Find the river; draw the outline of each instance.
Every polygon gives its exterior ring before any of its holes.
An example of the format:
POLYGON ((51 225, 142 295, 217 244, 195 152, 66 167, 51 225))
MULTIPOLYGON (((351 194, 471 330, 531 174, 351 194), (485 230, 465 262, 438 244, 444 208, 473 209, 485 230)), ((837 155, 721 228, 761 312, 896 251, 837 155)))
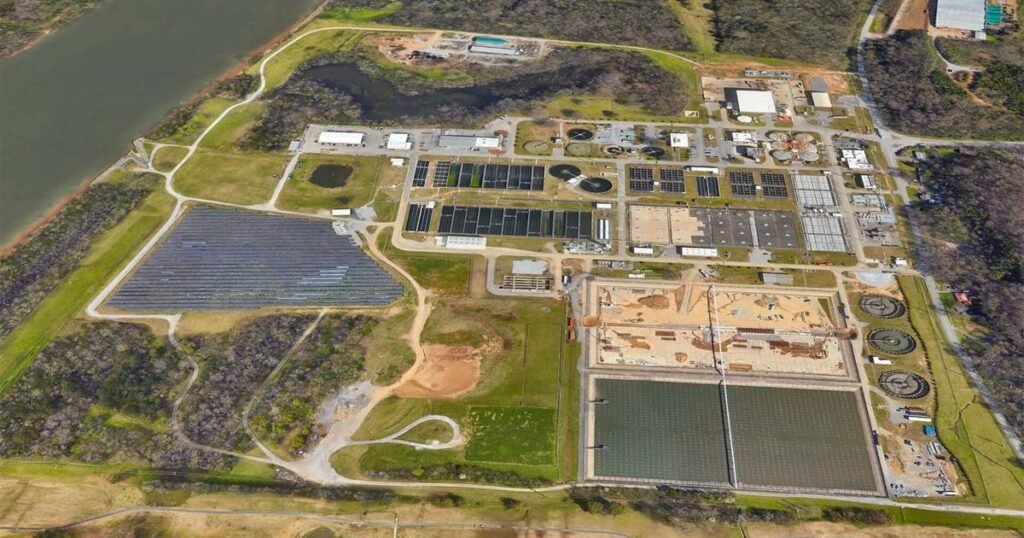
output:
POLYGON ((0 65, 0 245, 6 245, 58 202, 130 149, 130 142, 153 127, 167 112, 310 12, 320 0, 105 0, 97 8, 0 65))

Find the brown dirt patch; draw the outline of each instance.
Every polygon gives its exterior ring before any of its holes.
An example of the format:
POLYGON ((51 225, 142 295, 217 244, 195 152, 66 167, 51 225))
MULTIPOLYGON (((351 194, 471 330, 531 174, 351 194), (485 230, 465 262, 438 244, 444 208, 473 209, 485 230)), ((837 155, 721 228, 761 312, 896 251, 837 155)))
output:
POLYGON ((670 301, 668 297, 664 295, 650 295, 637 299, 637 302, 649 308, 656 309, 668 309, 670 306, 670 301))
POLYGON ((481 362, 477 354, 479 350, 469 346, 452 346, 437 344, 425 344, 423 348, 425 360, 414 373, 411 379, 396 389, 395 394, 403 398, 451 398, 469 391, 476 387, 480 379, 481 362))

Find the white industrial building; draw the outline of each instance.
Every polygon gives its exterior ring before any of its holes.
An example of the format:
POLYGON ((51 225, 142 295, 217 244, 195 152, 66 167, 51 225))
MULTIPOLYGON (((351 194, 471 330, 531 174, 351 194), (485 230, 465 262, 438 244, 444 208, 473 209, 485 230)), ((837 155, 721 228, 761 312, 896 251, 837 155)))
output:
POLYGON ((689 143, 689 133, 670 133, 670 146, 673 148, 688 148, 690 144, 689 143))
POLYGON ((512 273, 518 275, 529 275, 538 276, 545 275, 548 271, 548 266, 545 261, 533 259, 518 259, 512 261, 512 273))
POLYGON ((986 0, 937 0, 935 6, 935 27, 946 28, 976 32, 984 32, 985 25, 986 0))
POLYGON ((717 248, 691 247, 682 246, 678 248, 678 252, 681 256, 688 257, 715 257, 719 256, 717 248))
POLYGON ((320 144, 343 145, 362 145, 365 135, 359 132, 331 131, 322 131, 316 141, 320 144))
POLYGON ((745 143, 749 144, 754 142, 754 134, 750 132, 744 132, 738 131, 731 133, 731 140, 735 143, 745 143))
POLYGON ((473 53, 492 54, 510 56, 520 55, 521 51, 515 48, 500 47, 475 44, 469 47, 469 52, 473 53))
POLYGON ((872 170, 873 167, 868 159, 865 151, 857 149, 855 150, 843 149, 841 152, 841 159, 845 162, 846 166, 852 170, 872 170))
POLYGON ((777 110, 772 91, 760 90, 734 89, 735 97, 734 106, 739 113, 746 114, 755 114, 776 113, 777 110))
POLYGON ((409 134, 405 133, 393 133, 387 136, 386 148, 390 150, 407 150, 411 149, 412 143, 409 134))
POLYGON ((478 250, 482 250, 486 249, 486 238, 478 236, 462 236, 452 235, 450 236, 438 236, 435 240, 436 245, 451 249, 478 250))
POLYGON ((469 135, 453 134, 442 134, 439 138, 438 145, 446 147, 461 148, 500 148, 500 138, 496 137, 469 135))

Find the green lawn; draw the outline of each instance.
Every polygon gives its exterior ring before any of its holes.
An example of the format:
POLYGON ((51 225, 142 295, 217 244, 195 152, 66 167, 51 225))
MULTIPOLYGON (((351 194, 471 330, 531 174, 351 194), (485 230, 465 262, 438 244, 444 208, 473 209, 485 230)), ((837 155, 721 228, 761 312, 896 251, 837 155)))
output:
POLYGON ((157 150, 156 154, 152 154, 152 164, 155 169, 162 172, 168 172, 182 160, 188 152, 188 148, 177 146, 166 146, 157 150))
POLYGON ((223 120, 214 127, 200 143, 200 147, 226 152, 237 151, 240 143, 251 127, 258 121, 265 111, 267 105, 261 101, 255 101, 236 108, 226 115, 223 120))
POLYGON ((451 426, 444 422, 437 420, 433 420, 419 424, 401 436, 400 439, 413 442, 428 444, 435 441, 443 443, 451 440, 453 432, 451 426))
POLYGON ((908 302, 910 320, 922 341, 935 379, 937 400, 936 424, 940 440, 956 458, 973 490, 973 499, 996 506, 1018 508, 1024 505, 1024 469, 1016 461, 1015 456, 998 425, 966 375, 955 353, 941 336, 937 320, 931 308, 924 281, 921 277, 898 276, 900 286, 908 302))
POLYGON ((378 246, 384 255, 405 269, 421 285, 442 296, 459 296, 468 294, 470 276, 475 263, 483 264, 483 259, 477 256, 424 253, 415 253, 397 250, 391 244, 391 230, 381 232, 378 242, 378 246))
POLYGON ((94 243, 79 267, 60 283, 36 309, 30 317, 10 334, 0 345, 0 392, 19 376, 22 371, 30 365, 37 355, 95 296, 99 291, 131 257, 151 234, 167 219, 173 207, 173 198, 160 189, 147 197, 139 207, 94 243))
MULTIPOLYGON (((268 62, 264 72, 266 79, 266 91, 272 90, 281 84, 302 64, 307 60, 325 53, 342 53, 350 50, 362 39, 363 32, 344 30, 325 30, 320 32, 308 35, 281 52, 268 62)), ((259 64, 255 64, 246 71, 252 74, 257 74, 259 64)), ((305 30, 314 29, 315 25, 312 25, 305 30)))
POLYGON ((337 156, 330 155, 302 155, 296 167, 281 193, 277 207, 294 211, 313 213, 321 212, 335 208, 354 208, 363 206, 369 203, 373 195, 379 176, 397 174, 404 176, 405 167, 392 167, 384 157, 337 156), (350 167, 352 172, 344 186, 335 188, 326 188, 311 183, 310 178, 317 167, 322 165, 338 165, 350 167))
POLYGON ((281 155, 259 154, 245 155, 218 153, 202 150, 195 153, 179 170, 174 179, 174 188, 183 195, 213 200, 247 205, 268 202, 288 160, 287 156, 281 155))
POLYGON ((188 145, 195 141, 201 132, 207 128, 220 114, 235 102, 231 99, 220 97, 214 97, 201 102, 192 118, 172 135, 158 141, 162 142, 188 145))
POLYGON ((335 21, 357 22, 364 23, 374 21, 392 14, 397 11, 400 6, 400 2, 392 2, 381 8, 347 8, 338 6, 325 9, 321 14, 321 18, 328 19, 335 21))
POLYGON ((468 417, 468 423, 472 436, 464 451, 468 461, 513 463, 537 465, 551 465, 554 460, 555 438, 555 410, 551 408, 511 407, 491 407, 472 407, 468 417))

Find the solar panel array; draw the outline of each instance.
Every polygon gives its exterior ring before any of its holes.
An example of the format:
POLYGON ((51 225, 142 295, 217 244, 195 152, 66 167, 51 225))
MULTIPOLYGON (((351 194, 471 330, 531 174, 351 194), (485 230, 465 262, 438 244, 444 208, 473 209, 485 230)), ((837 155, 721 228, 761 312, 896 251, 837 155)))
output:
POLYGON ((797 198, 801 205, 806 206, 836 206, 836 199, 832 191, 830 182, 826 176, 819 175, 798 174, 793 176, 793 183, 797 198))
POLYGON ((412 187, 425 187, 429 166, 429 161, 419 160, 416 165, 413 176, 412 187))
POLYGON ((442 234, 475 235, 493 235, 531 237, 547 237, 576 239, 592 237, 592 212, 490 207, 454 206, 442 206, 438 232, 442 234))
POLYGON ((266 214, 250 211, 197 206, 191 210, 109 301, 110 306, 131 311, 176 311, 252 309, 269 306, 379 306, 391 303, 403 294, 402 286, 362 251, 351 235, 337 235, 328 221, 266 214))
POLYGON ((733 196, 750 197, 756 196, 756 189, 754 181, 754 177, 752 172, 739 172, 733 171, 728 173, 728 177, 730 185, 730 189, 733 196))
POLYGON ((428 232, 433 212, 433 208, 429 207, 425 204, 410 204, 409 210, 404 230, 414 232, 428 232))
POLYGON ((698 195, 705 197, 720 197, 721 195, 718 178, 714 176, 699 176, 696 178, 698 195))
POLYGON ((629 190, 633 192, 654 192, 654 169, 649 167, 627 167, 627 177, 629 184, 629 190))
POLYGON ((754 210, 723 208, 704 208, 694 207, 689 209, 689 215, 697 219, 701 222, 704 235, 690 237, 694 245, 710 247, 732 246, 793 249, 798 247, 797 234, 793 215, 789 212, 769 210, 754 210))
POLYGON ((847 247, 840 217, 818 214, 801 216, 805 240, 808 250, 815 251, 847 252, 847 247))
POLYGON ((765 197, 778 198, 784 198, 788 197, 788 190, 786 186, 785 174, 774 172, 760 172, 760 180, 762 187, 762 191, 765 197))

